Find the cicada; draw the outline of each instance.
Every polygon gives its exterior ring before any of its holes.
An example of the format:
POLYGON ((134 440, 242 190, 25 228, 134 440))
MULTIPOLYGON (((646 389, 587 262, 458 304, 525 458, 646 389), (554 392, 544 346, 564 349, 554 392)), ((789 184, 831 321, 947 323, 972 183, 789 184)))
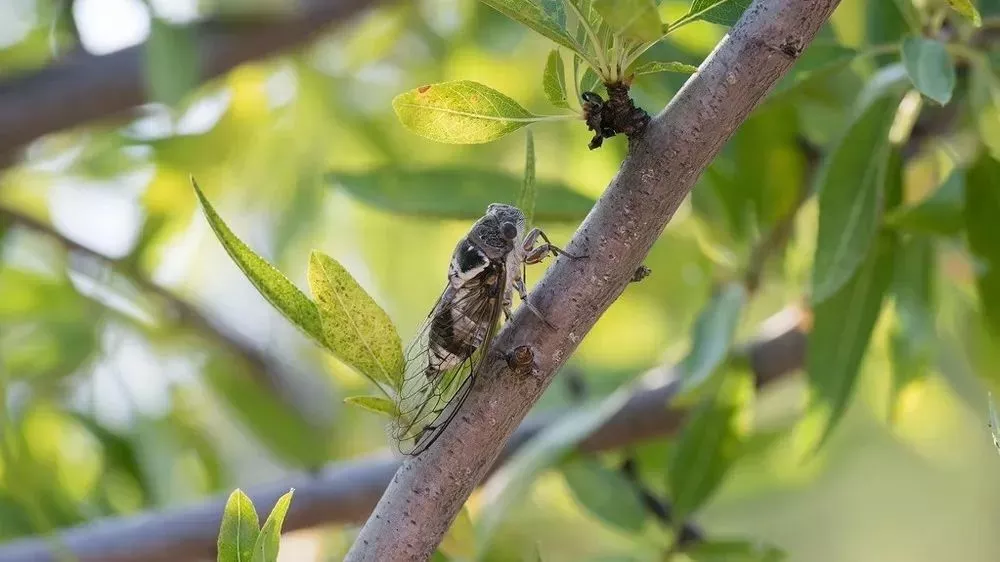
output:
POLYGON ((517 292, 521 302, 545 323, 545 317, 528 302, 524 279, 525 265, 541 262, 547 255, 571 255, 552 245, 544 233, 536 227, 527 233, 524 213, 516 207, 504 204, 490 204, 484 215, 456 245, 449 267, 445 289, 405 352, 406 367, 402 388, 397 397, 395 420, 391 427, 392 436, 401 452, 410 455, 418 455, 430 446, 455 416, 473 386, 479 369, 499 328, 502 314, 508 319, 511 315, 513 294, 517 292), (539 237, 545 242, 537 244, 539 237))

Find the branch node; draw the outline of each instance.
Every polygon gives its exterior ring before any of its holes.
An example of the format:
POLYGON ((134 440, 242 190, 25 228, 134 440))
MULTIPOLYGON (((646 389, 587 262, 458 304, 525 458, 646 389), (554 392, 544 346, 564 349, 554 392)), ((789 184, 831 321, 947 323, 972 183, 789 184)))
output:
POLYGON ((508 366, 512 371, 520 375, 534 374, 537 370, 534 360, 534 352, 530 346, 526 345, 521 345, 505 354, 505 359, 508 366))
POLYGON ((591 150, 601 147, 604 139, 613 137, 620 133, 633 140, 644 131, 650 120, 650 116, 643 109, 636 107, 629 94, 629 85, 625 82, 605 83, 609 97, 606 101, 599 95, 593 92, 585 92, 581 95, 585 118, 589 130, 595 131, 595 135, 588 146, 591 150))
POLYGON ((651 269, 644 265, 640 265, 635 271, 630 281, 634 283, 640 282, 651 274, 651 269))

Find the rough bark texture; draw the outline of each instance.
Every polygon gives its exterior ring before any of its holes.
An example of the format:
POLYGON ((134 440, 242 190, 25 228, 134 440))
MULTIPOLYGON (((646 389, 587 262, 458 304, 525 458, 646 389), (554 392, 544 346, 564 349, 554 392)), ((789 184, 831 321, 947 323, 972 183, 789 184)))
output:
MULTIPOLYGON (((215 558, 217 533, 226 498, 217 497, 196 505, 163 512, 102 520, 63 532, 58 538, 80 562, 180 562, 215 558)), ((401 462, 386 454, 353 461, 336 463, 317 475, 298 475, 279 482, 253 487, 247 490, 263 520, 279 496, 294 486, 296 494, 283 528, 285 532, 330 523, 357 524, 369 516, 401 462)), ((676 432, 684 421, 685 413, 678 409, 664 408, 678 390, 677 379, 671 369, 659 368, 646 375, 644 389, 632 396, 620 411, 580 444, 579 451, 590 452, 624 447, 630 444, 676 432)), ((806 339, 801 322, 803 312, 795 307, 779 314, 780 323, 768 322, 774 329, 760 335, 742 351, 755 367, 784 369, 780 371, 754 371, 760 387, 802 368, 806 339), (787 355, 788 359, 770 356, 775 353, 787 355)), ((58 560, 50 543, 37 537, 0 545, 0 562, 54 562, 58 560)), ((498 468, 510 455, 558 418, 559 413, 545 413, 526 419, 508 442, 503 454, 492 469, 498 468)))
MULTIPOLYGON (((17 148, 43 135, 74 127, 123 112, 146 102, 143 63, 143 46, 139 45, 104 56, 96 56, 83 53, 73 55, 39 71, 0 81, 0 155, 9 155, 17 148)), ((202 76, 205 80, 218 76, 244 62, 261 58, 307 42, 336 22, 344 20, 367 8, 383 3, 378 0, 307 0, 294 15, 279 20, 236 24, 205 24, 199 32, 202 76)))
POLYGON ((485 366, 461 411, 430 449, 403 463, 345 559, 349 561, 424 561, 431 556, 463 504, 502 451, 504 444, 594 323, 619 296, 661 232, 705 168, 746 117, 807 46, 837 5, 839 0, 756 0, 700 69, 632 145, 622 168, 565 249, 572 254, 587 255, 588 259, 557 258, 531 296, 534 306, 544 313, 555 329, 549 328, 522 307, 496 338, 495 349, 504 352, 521 345, 532 345, 539 375, 521 378, 511 373, 502 358, 485 366))

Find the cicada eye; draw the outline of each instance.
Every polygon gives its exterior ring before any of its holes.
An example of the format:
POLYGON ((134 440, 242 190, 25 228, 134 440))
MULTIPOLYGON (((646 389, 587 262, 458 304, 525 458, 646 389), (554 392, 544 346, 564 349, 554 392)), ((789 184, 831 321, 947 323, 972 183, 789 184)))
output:
POLYGON ((505 222, 501 224, 501 232, 504 238, 508 240, 514 240, 517 235, 517 228, 513 223, 509 222, 505 222))

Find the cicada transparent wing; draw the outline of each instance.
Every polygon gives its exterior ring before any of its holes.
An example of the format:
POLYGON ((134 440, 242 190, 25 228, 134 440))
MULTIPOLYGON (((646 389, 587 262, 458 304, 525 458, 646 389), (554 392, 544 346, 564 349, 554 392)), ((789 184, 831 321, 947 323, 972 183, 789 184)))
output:
POLYGON ((457 288, 449 285, 407 349, 403 386, 397 397, 397 414, 390 430, 400 452, 410 455, 418 455, 431 445, 454 417, 474 384, 476 374, 498 329, 506 277, 503 262, 493 262, 483 271, 457 288))

